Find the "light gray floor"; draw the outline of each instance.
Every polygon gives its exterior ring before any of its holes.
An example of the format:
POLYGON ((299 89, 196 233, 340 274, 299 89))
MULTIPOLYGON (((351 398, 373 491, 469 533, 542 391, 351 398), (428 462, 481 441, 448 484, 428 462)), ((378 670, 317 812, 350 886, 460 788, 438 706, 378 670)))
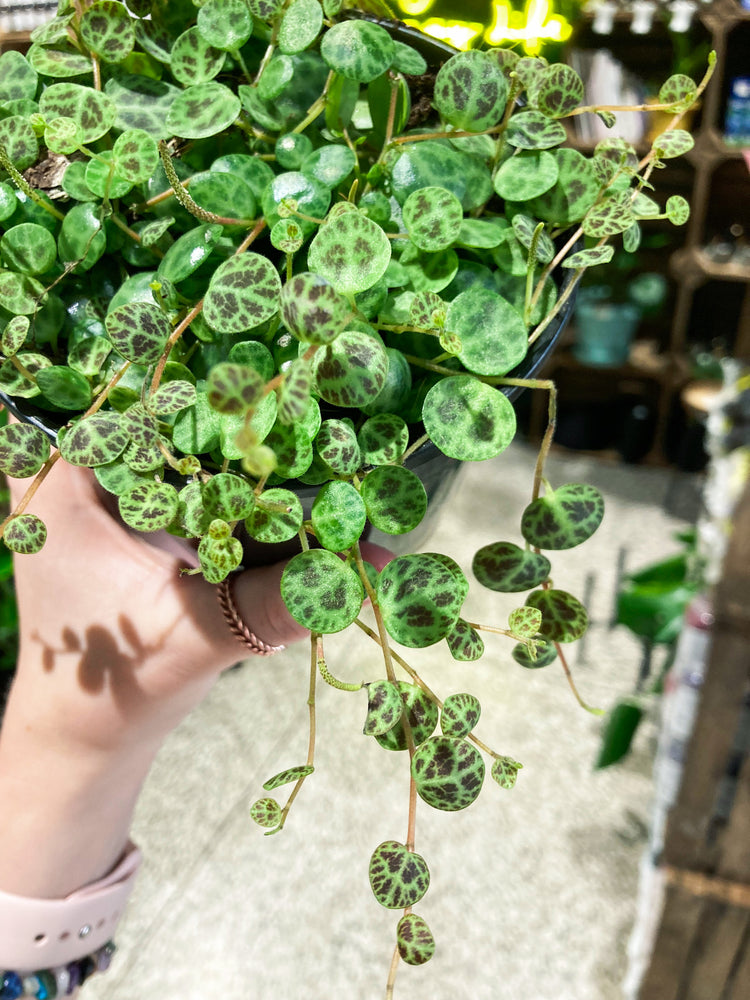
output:
MULTIPOLYGON (((257 659, 221 678, 208 701, 173 734, 153 769, 139 806, 134 833, 147 858, 118 937, 119 951, 112 971, 83 990, 86 1000, 131 1000, 148 996, 168 1000, 374 1000, 383 996, 398 914, 381 908, 371 895, 366 874, 370 853, 382 840, 406 838, 406 755, 389 753, 361 735, 366 696, 319 686, 317 771, 306 783, 281 834, 266 838, 247 813, 267 777, 306 758, 309 651, 305 644, 267 661, 257 659)), ((655 722, 650 719, 625 765, 594 773, 601 722, 577 706, 558 665, 526 672, 510 659, 508 639, 489 636, 485 658, 475 664, 456 664, 442 647, 415 651, 409 660, 441 695, 468 689, 480 697, 484 711, 477 733, 494 748, 524 763, 516 789, 502 792, 489 778, 478 801, 463 813, 443 814, 422 805, 417 812, 417 849, 429 863, 433 884, 419 908, 439 943, 435 958, 423 968, 400 967, 395 997, 406 1000, 619 1000, 625 947, 633 915, 638 866, 648 821, 655 722)), ((606 494, 605 524, 588 544, 552 559, 555 585, 581 595, 590 576, 592 627, 582 650, 569 646, 571 664, 584 698, 605 709, 632 687, 640 656, 638 643, 623 629, 610 630, 618 551, 624 546, 629 569, 676 549, 670 533, 686 523, 664 513, 663 499, 673 480, 668 472, 555 455, 546 468, 552 482, 591 481, 606 494)), ((534 455, 525 445, 515 445, 494 462, 465 467, 425 549, 450 553, 469 574, 472 554, 478 546, 503 538, 518 541, 518 518, 530 495, 534 455)), ((328 665, 340 676, 357 681, 378 671, 378 653, 368 638, 350 631, 327 641, 328 665)), ((519 600, 474 586, 466 607, 475 620, 501 625, 519 600)))

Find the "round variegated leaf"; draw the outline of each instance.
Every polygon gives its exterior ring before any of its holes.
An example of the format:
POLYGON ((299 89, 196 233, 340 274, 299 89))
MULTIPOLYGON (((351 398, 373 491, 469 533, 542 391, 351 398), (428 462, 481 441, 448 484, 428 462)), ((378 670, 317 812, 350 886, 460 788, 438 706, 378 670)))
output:
POLYGON ((304 242, 305 234, 301 226, 294 219, 284 218, 275 223, 272 227, 270 233, 270 239, 273 246, 277 249, 288 254, 294 254, 300 249, 304 242))
POLYGON ((332 189, 338 188, 352 173, 357 165, 357 160, 355 152, 347 146, 342 144, 329 144, 312 152, 302 161, 301 170, 332 189))
POLYGON ((63 155, 75 152, 83 143, 82 133, 79 125, 73 119, 64 117, 57 117, 46 123, 44 134, 44 140, 47 147, 51 152, 63 155))
POLYGON ((127 194, 133 186, 131 182, 121 177, 111 169, 112 157, 112 152, 108 150, 99 153, 97 158, 92 160, 87 164, 84 176, 86 187, 99 198, 108 199, 120 198, 127 194))
POLYGON ((512 789, 516 783, 518 772, 524 765, 506 756, 495 759, 491 767, 491 776, 501 788, 508 790, 512 789))
POLYGON ((548 67, 540 74, 535 89, 535 103, 539 110, 551 118, 559 118, 568 115, 582 103, 584 95, 584 84, 578 73, 571 67, 563 63, 559 63, 548 67))
POLYGON ((411 771, 419 795, 431 807, 445 811, 458 811, 471 805, 480 793, 485 773, 484 761, 479 751, 464 739, 448 736, 438 736, 429 739, 419 747, 412 758, 411 771))
POLYGON ((446 455, 464 461, 480 461, 497 456, 512 442, 516 429, 516 417, 512 405, 503 393, 469 376, 448 376, 432 387, 425 397, 422 413, 426 431, 435 445, 446 455))
POLYGON ((501 296, 476 284, 457 296, 448 306, 445 324, 447 329, 459 338, 461 346, 459 358, 467 369, 481 375, 504 375, 522 361, 527 352, 528 336, 523 318, 509 302, 501 296))
POLYGON ((296 479, 305 473, 311 465, 313 458, 312 440, 306 428, 297 423, 287 424, 277 421, 264 439, 264 444, 274 452, 276 459, 275 475, 287 479, 296 479))
POLYGON ((292 0, 284 12, 278 30, 278 44, 281 52, 287 54, 293 54, 301 52, 308 48, 318 38, 323 22, 323 11, 318 0, 292 0))
POLYGON ((296 275, 285 284, 281 292, 281 313, 284 324, 301 342, 315 344, 326 344, 334 340, 344 329, 347 323, 352 317, 352 309, 347 301, 325 278, 310 272, 304 272, 296 275))
POLYGON ((461 130, 480 131, 497 125, 504 113, 508 95, 508 82, 497 62, 487 53, 476 50, 458 53, 445 62, 438 72, 435 82, 434 97, 435 104, 443 120, 461 130))
POLYGON ((175 40, 170 57, 170 68, 175 79, 186 86, 202 84, 212 80, 222 71, 227 54, 220 49, 212 47, 203 36, 198 27, 194 25, 186 30, 175 40))
MULTIPOLYGON (((322 218, 327 212, 331 198, 330 189, 314 178, 297 171, 288 171, 276 176, 264 189, 261 199, 262 209, 269 226, 273 226, 279 221, 284 210, 283 206, 291 201, 295 202, 298 211, 314 218, 322 218)), ((294 218, 307 237, 315 230, 316 224, 308 219, 294 218)), ((312 270, 318 270, 311 265, 312 270)))
POLYGON ((399 556, 385 566, 378 579, 378 598, 388 632, 398 642, 408 647, 419 648, 432 645, 447 635, 458 619, 462 602, 461 594, 457 590, 453 572, 434 558, 423 554, 399 556))
POLYGON ((92 391, 88 380, 82 375, 65 366, 54 365, 45 368, 38 372, 36 378, 37 386, 45 398, 55 406, 65 410, 73 410, 77 411, 86 410, 93 400, 92 391))
POLYGON ((121 133, 116 140, 112 152, 112 158, 118 175, 133 183, 141 183, 148 180, 155 172, 159 163, 159 156, 156 141, 150 133, 142 129, 129 129, 121 133))
POLYGON ((573 596, 567 592, 555 589, 533 591, 528 597, 526 603, 541 610, 543 618, 539 633, 545 638, 553 642, 571 642, 580 638, 585 632, 588 625, 588 617, 585 607, 573 596))
POLYGON ((27 316, 14 316, 7 324, 2 333, 1 343, 2 351, 8 358, 17 353, 23 346, 27 338, 30 327, 30 322, 27 316))
POLYGON ((91 58, 68 42, 62 40, 57 42, 54 48, 39 44, 32 45, 27 54, 28 62, 40 76, 50 77, 56 80, 83 75, 91 72, 92 67, 91 58))
POLYGON ((309 363, 301 359, 295 359, 285 371, 282 383, 277 390, 278 402, 278 421, 284 424, 291 424, 302 419, 310 407, 312 384, 312 373, 309 363))
POLYGON ((448 248, 458 237, 463 219, 463 210, 460 202, 456 195, 442 187, 430 186, 412 192, 406 200, 402 208, 403 221, 412 242, 423 251, 434 252, 448 248))
POLYGON ((26 99, 33 100, 36 96, 38 84, 38 75, 22 53, 13 49, 9 49, 0 55, 0 101, 5 102, 26 99))
POLYGON ((57 117, 71 118, 80 127, 82 140, 86 145, 105 135, 116 121, 116 106, 109 94, 84 86, 67 82, 51 84, 41 95, 38 109, 45 119, 50 120, 57 117))
POLYGON ((363 407, 375 400, 385 384, 389 365, 388 356, 380 338, 358 331, 343 331, 335 341, 317 352, 311 364, 318 394, 329 403, 344 407, 363 407))
POLYGON ((177 515, 178 509, 178 493, 174 487, 167 483, 145 482, 119 497, 118 506, 120 516, 129 527, 142 532, 153 532, 167 528, 177 515))
POLYGON ((394 57, 394 43, 387 31, 381 26, 364 21, 348 20, 336 24, 324 34, 320 47, 321 54, 330 68, 345 78, 363 83, 368 83, 378 77, 388 69, 394 57))
POLYGON ((672 195, 667 199, 666 206, 666 213, 669 221, 675 225, 682 225, 688 220, 690 213, 690 208, 689 204, 685 198, 679 195, 672 195))
POLYGON ((559 171, 557 159, 545 150, 521 150, 501 164, 493 180, 495 190, 501 197, 509 201, 524 201, 542 194, 551 188, 557 181, 559 171))
POLYGON ((152 473, 156 475, 161 475, 165 462, 165 457, 159 446, 161 442, 157 439, 146 445, 131 441, 123 453, 123 460, 133 471, 141 473, 152 473))
POLYGON ((99 0, 88 8, 80 19, 80 32, 84 42, 91 52, 106 62, 113 63, 120 63, 129 56, 135 46, 135 35, 133 22, 127 9, 124 4, 113 0, 99 0))
POLYGON ((278 488, 267 489, 257 498, 255 507, 245 522, 248 533, 257 541, 271 543, 287 541, 297 535, 303 520, 302 506, 298 498, 289 490, 278 488))
POLYGON ((111 462, 118 458, 129 442, 128 434, 122 428, 117 414, 97 412, 81 420, 66 431, 60 444, 61 455, 69 464, 91 468, 111 462))
POLYGON ((288 768, 276 774, 262 784, 265 791, 271 791, 286 784, 298 781, 308 776, 314 772, 314 766, 309 764, 288 768))
POLYGON ((527 606, 512 610, 508 619, 509 628, 514 636, 522 639, 533 638, 538 632, 541 625, 542 617, 541 613, 538 609, 527 606))
POLYGON ((398 462, 408 447, 409 431, 406 422, 397 414, 384 413, 377 414, 365 421, 357 435, 363 464, 368 465, 384 465, 398 462))
POLYGON ((635 220, 629 191, 624 191, 592 206, 587 212, 581 224, 584 234, 598 239, 618 234, 628 229, 635 220))
POLYGON ((536 587, 548 578, 551 566, 549 560, 541 554, 522 549, 516 545, 508 542, 494 542, 479 549, 473 559, 472 570, 479 583, 491 590, 501 592, 518 592, 536 587))
POLYGON ((435 943, 434 938, 426 921, 420 916, 412 912, 407 914, 400 919, 397 928, 397 945, 400 957, 407 964, 413 966, 423 965, 431 959, 435 951, 435 943))
MULTIPOLYGON (((0 367, 0 390, 14 397, 29 398, 39 395, 39 390, 35 382, 23 375, 18 370, 11 359, 7 359, 0 367)), ((30 374, 34 375, 43 368, 51 366, 50 360, 43 355, 29 351, 22 351, 17 354, 18 359, 30 374)))
POLYGON ((34 514, 20 514, 9 521, 5 528, 2 538, 8 549, 19 554, 33 554, 41 550, 47 539, 47 530, 44 522, 34 514))
POLYGON ((322 549, 305 551, 293 557, 284 569, 281 581, 281 594, 289 613, 302 626, 323 634, 338 632, 347 627, 359 614, 363 600, 363 587, 356 572, 332 552, 322 549))
POLYGON ((200 541, 198 548, 198 553, 201 569, 204 577, 210 584, 219 584, 232 572, 239 567, 242 561, 243 553, 241 542, 229 534, 229 526, 221 519, 214 519, 209 525, 208 533, 200 541))
POLYGON ((444 702, 440 719, 441 728, 443 735, 453 737, 464 737, 474 729, 479 720, 481 712, 481 705, 476 697, 467 693, 457 693, 447 697, 444 702))
POLYGON ((569 268, 574 269, 594 266, 609 263, 614 255, 614 248, 611 244, 585 249, 572 254, 563 260, 561 264, 562 268, 569 268))
POLYGON ((432 735, 438 724, 438 707, 419 685, 399 680, 397 687, 402 707, 391 728, 375 736, 376 740, 384 748, 395 752, 407 750, 409 744, 403 720, 405 715, 409 726, 413 745, 418 746, 432 735))
POLYGON ((16 315, 33 315, 46 298, 46 293, 43 285, 34 278, 7 270, 0 269, 0 301, 5 309, 9 312, 16 315))
MULTIPOLYGON (((640 246, 642 233, 641 228, 638 222, 634 222, 628 229, 623 232, 623 247, 626 252, 631 253, 635 253, 640 246)), ((564 261, 562 266, 566 266, 564 261)))
POLYGON ((235 333, 253 329, 272 317, 279 309, 281 282, 277 271, 267 258, 257 253, 249 252, 228 259, 216 269, 212 277, 204 301, 203 315, 211 327, 221 333, 235 333))
POLYGON ((383 276, 391 258, 391 244, 384 231, 364 214, 354 211, 339 215, 326 221, 311 242, 308 253, 308 262, 311 270, 325 278, 339 291, 345 294, 361 292, 371 287, 383 276))
POLYGON ((409 308, 409 324, 426 330, 433 329, 440 329, 444 327, 447 311, 447 303, 432 291, 422 291, 414 295, 409 308))
POLYGON ((38 156, 39 148, 36 135, 32 127, 22 115, 11 115, 0 120, 0 144, 5 150, 8 157, 18 170, 22 171, 34 164, 38 156))
POLYGON ((402 909, 416 904, 425 894, 429 888, 430 876, 427 864, 420 855, 410 851, 403 845, 396 841, 390 840, 380 844, 372 854, 369 865, 369 880, 375 898, 383 906, 390 909, 402 909))
POLYGON ((536 548, 552 550, 570 549, 587 540, 596 530, 601 522, 604 512, 604 500, 600 491, 589 484, 564 484, 531 502, 524 511, 521 522, 521 530, 525 539, 536 548))
POLYGON ((376 680, 365 685, 367 689, 368 703, 367 713, 363 731, 364 735, 375 736, 383 735, 393 729, 400 720, 404 706, 399 687, 396 683, 386 680, 376 680))
POLYGON ((182 281, 196 270, 210 255, 222 235, 223 227, 216 224, 198 226, 183 234, 169 247, 159 265, 158 276, 174 283, 182 281))
POLYGON ((94 469, 95 477, 101 486, 107 491, 117 496, 126 493, 144 481, 144 476, 131 469, 122 459, 99 466, 94 469))
POLYGON ((342 552, 347 550, 360 538, 366 522, 365 504, 356 489, 349 483, 342 481, 334 481, 324 485, 318 493, 313 503, 311 514, 312 526, 319 543, 325 548, 335 552, 342 552))
POLYGON ((282 813, 281 808, 276 800, 270 797, 265 797, 255 801, 251 806, 250 811, 250 815, 252 820, 261 827, 270 829, 278 826, 281 819, 282 813))
POLYGON ((116 77, 109 78, 105 86, 105 91, 114 101, 116 109, 116 126, 123 130, 133 128, 146 130, 156 139, 166 138, 172 134, 166 123, 166 117, 174 100, 181 92, 179 88, 162 80, 157 80, 147 76, 119 71, 116 77))
POLYGON ((694 141, 692 136, 689 132, 679 129, 673 129, 659 135, 653 140, 652 147, 659 157, 663 159, 674 158, 683 155, 691 150, 694 146, 694 141))
POLYGON ((205 41, 215 48, 230 51, 240 49, 248 40, 252 34, 253 22, 247 4, 240 0, 208 0, 198 9, 197 27, 205 41))
POLYGON ((427 64, 424 58, 414 47, 399 41, 394 41, 394 55, 391 68, 396 71, 407 75, 416 76, 420 76, 427 72, 427 64))
POLYGON ((467 622, 460 618, 445 637, 451 656, 458 662, 469 662, 477 660, 483 656, 485 649, 484 643, 478 632, 467 622))
POLYGON ((108 314, 105 320, 105 325, 110 339, 115 348, 126 359, 142 365, 147 365, 159 361, 171 332, 171 326, 167 317, 157 305, 146 302, 135 301, 119 307, 108 314))
POLYGON ((219 134, 233 124, 240 114, 241 106, 240 98, 228 87, 215 81, 211 81, 188 87, 174 99, 167 114, 166 124, 171 133, 185 138, 200 139, 219 134))
POLYGON ((232 473, 220 473, 213 475, 202 487, 202 499, 206 512, 214 518, 218 518, 228 522, 236 521, 248 517, 255 505, 255 495, 249 483, 244 479, 232 473))
POLYGON ((661 87, 659 93, 659 103, 671 105, 671 110, 682 111, 690 107, 695 100, 697 89, 695 82, 685 74, 676 74, 669 77, 661 87))
POLYGON ((0 257, 5 265, 14 271, 29 275, 41 274, 50 269, 57 259, 57 246, 53 235, 43 226, 32 223, 22 223, 7 230, 0 240, 0 257))
POLYGON ((361 495, 367 511, 367 516, 374 527, 388 534, 399 535, 412 530, 422 521, 427 509, 427 495, 421 480, 410 470, 402 466, 386 465, 376 467, 366 475, 361 487, 361 495))
POLYGON ((0 472, 15 478, 27 478, 35 475, 49 458, 50 446, 48 438, 41 430, 28 424, 10 424, 0 428, 0 472))
POLYGON ((361 456, 356 434, 352 427, 348 422, 336 419, 330 419, 322 422, 321 426, 315 441, 316 452, 325 463, 338 475, 349 477, 353 476, 359 468, 361 463, 361 456))
POLYGON ((197 396, 195 387, 192 383, 185 380, 175 380, 161 384, 154 394, 149 399, 149 406, 154 413, 160 416, 175 414, 186 407, 195 404, 197 396))
POLYGON ((514 646, 511 654, 516 662, 523 667, 530 669, 542 668, 551 664, 557 657, 557 651, 554 643, 539 636, 535 638, 533 656, 528 644, 520 643, 514 646))
POLYGON ((219 413, 241 415, 259 403, 264 389, 264 381, 255 369, 249 366, 230 362, 221 362, 212 368, 207 379, 206 388, 209 405, 219 413))
POLYGON ((566 140, 565 128, 557 121, 552 120, 537 110, 520 111, 511 117, 506 130, 505 137, 509 145, 522 149, 535 150, 545 150, 559 145, 566 140))

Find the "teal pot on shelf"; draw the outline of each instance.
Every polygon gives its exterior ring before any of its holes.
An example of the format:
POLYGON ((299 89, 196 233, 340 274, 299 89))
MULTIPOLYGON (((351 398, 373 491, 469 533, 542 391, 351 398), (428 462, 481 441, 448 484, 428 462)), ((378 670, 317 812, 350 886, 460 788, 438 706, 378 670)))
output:
POLYGON ((576 335, 573 353, 577 360, 585 364, 597 367, 614 367, 627 362, 631 344, 641 318, 641 310, 632 302, 614 302, 609 299, 609 289, 603 286, 586 288, 579 292, 575 308, 576 335))

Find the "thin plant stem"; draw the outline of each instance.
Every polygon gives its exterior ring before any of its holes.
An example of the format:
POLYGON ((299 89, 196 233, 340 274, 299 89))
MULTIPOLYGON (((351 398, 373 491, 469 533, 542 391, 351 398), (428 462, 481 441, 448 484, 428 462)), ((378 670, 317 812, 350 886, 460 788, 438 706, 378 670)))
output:
POLYGON ((393 955, 386 984, 385 1000, 392 1000, 394 993, 395 983, 400 961, 400 952, 396 944, 393 955))
MULTIPOLYGON (((317 633, 311 632, 311 664, 307 703, 309 711, 309 730, 308 751, 306 765, 313 767, 316 735, 316 711, 315 700, 318 671, 317 662, 317 633)), ((297 780, 284 807, 282 808, 279 823, 272 832, 277 833, 282 829, 292 805, 308 775, 304 775, 297 780)))
POLYGON ((152 380, 149 392, 149 396, 153 396, 158 388, 170 353, 174 346, 193 321, 203 310, 204 301, 202 298, 188 313, 172 332, 163 351, 155 370, 152 380))
POLYGON ((377 625, 380 638, 380 643, 383 653, 386 672, 388 680, 395 683, 396 678, 392 660, 390 647, 387 638, 387 634, 377 598, 366 572, 359 542, 356 542, 352 549, 359 575, 370 601, 377 625))
POLYGON ((578 691, 567 663, 560 643, 556 642, 554 644, 559 658, 568 682, 575 697, 580 706, 590 713, 597 716, 601 716, 605 714, 605 710, 591 706, 585 702, 578 691))
POLYGON ((402 464, 424 444, 428 442, 430 439, 428 434, 424 434, 409 446, 401 457, 401 462, 402 464))

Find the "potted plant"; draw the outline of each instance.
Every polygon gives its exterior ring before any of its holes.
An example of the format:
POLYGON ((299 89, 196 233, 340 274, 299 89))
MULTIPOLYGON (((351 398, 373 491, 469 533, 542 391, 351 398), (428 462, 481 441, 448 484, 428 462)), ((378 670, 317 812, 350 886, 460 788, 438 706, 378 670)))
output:
MULTIPOLYGON (((636 248, 642 219, 687 220, 685 199, 672 196, 663 212, 648 194, 655 169, 693 145, 678 120, 705 87, 679 75, 665 82, 660 99, 674 117, 644 159, 617 137, 600 143, 589 157, 566 147, 562 119, 589 111, 614 124, 613 109, 582 107, 583 83, 569 67, 499 49, 423 58, 419 34, 344 12, 338 0, 250 0, 61 2, 57 18, 33 32, 30 51, 0 57, 0 390, 22 421, 0 430, 0 469, 32 480, 28 493, 1 525, 5 544, 28 555, 43 546, 47 529, 33 513, 33 495, 55 460, 91 468, 131 529, 165 530, 194 544, 206 579, 220 585, 245 559, 240 531, 261 545, 295 542, 281 583, 291 615, 310 630, 315 668, 329 685, 365 689, 364 732, 389 750, 410 755, 409 841, 376 846, 369 869, 374 895, 386 907, 398 910, 397 953, 409 964, 426 962, 435 948, 426 921, 411 910, 428 889, 429 871, 412 837, 417 798, 438 809, 462 810, 480 794, 487 756, 496 783, 511 789, 521 766, 474 735, 480 703, 467 691, 439 697, 390 643, 417 649, 444 642, 458 661, 481 657, 484 631, 510 638, 517 662, 535 668, 563 658, 562 645, 583 635, 588 620, 581 602, 552 582, 545 550, 564 550, 589 538, 604 514, 601 494, 585 484, 549 485, 543 468, 554 425, 554 385, 530 377, 553 342, 584 268, 610 260, 613 236, 636 248), (363 562, 358 542, 367 524, 396 538, 418 527, 428 508, 427 491, 412 467, 427 452, 458 462, 494 458, 512 441, 517 426, 510 396, 527 385, 550 393, 550 420, 516 541, 488 539, 473 561, 474 576, 492 590, 528 593, 503 627, 469 623, 460 614, 469 583, 454 559, 439 553, 401 554, 377 574, 363 562), (360 686, 340 682, 325 661, 324 636, 353 625, 363 628, 383 649, 383 673, 360 686), (373 628, 358 618, 365 598, 372 602, 373 628)), ((282 829, 298 789, 315 768, 311 750, 308 760, 268 779, 266 792, 293 785, 286 804, 267 794, 253 805, 253 818, 270 833, 282 829)))

